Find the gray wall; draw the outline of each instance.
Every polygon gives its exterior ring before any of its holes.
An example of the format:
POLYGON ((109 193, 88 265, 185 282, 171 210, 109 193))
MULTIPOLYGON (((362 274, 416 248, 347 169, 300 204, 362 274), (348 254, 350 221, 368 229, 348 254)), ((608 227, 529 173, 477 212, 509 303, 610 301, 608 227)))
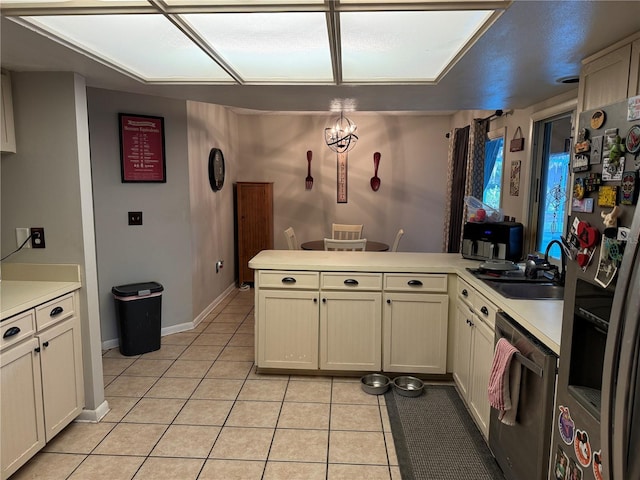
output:
POLYGON ((83 286, 80 291, 85 389, 85 401, 88 409, 95 410, 104 402, 97 293, 95 278, 96 264, 93 237, 93 217, 91 209, 91 181, 89 175, 89 159, 86 105, 86 91, 84 79, 72 73, 12 73, 12 84, 17 154, 2 154, 1 217, 1 249, 3 257, 16 248, 15 227, 44 227, 46 249, 24 249, 10 257, 6 262, 43 263, 71 263, 80 265, 83 278, 83 286))
POLYGON ((398 251, 441 252, 448 144, 445 135, 452 119, 447 116, 359 113, 347 114, 356 123, 360 141, 348 155, 348 204, 336 203, 336 155, 324 144, 323 129, 335 116, 317 114, 299 115, 287 114, 237 115, 241 136, 239 181, 274 181, 275 249, 287 249, 283 231, 293 225, 300 243, 330 235, 331 223, 364 223, 364 237, 391 244, 399 228, 406 231, 398 251), (382 185, 376 193, 370 188, 370 180, 374 173, 373 156, 376 151, 382 153, 378 174, 382 185), (307 174, 306 150, 313 151, 312 168, 313 188, 305 191, 305 178, 307 174))
POLYGON ((118 338, 114 303, 111 291, 112 286, 142 282, 155 281, 164 285, 162 316, 162 327, 192 322, 194 315, 191 302, 192 294, 189 183, 186 103, 182 101, 89 88, 88 93, 88 104, 95 219, 101 321, 103 342, 118 338), (167 183, 121 183, 118 112, 158 116, 164 117, 166 170, 167 183), (143 226, 128 226, 127 211, 143 211, 143 226))

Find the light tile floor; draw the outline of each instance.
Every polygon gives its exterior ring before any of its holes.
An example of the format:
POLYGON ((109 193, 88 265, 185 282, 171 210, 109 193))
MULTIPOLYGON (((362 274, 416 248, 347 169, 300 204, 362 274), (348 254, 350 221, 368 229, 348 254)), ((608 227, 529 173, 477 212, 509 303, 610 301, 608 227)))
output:
POLYGON ((134 357, 123 357, 116 348, 103 354, 105 395, 111 410, 99 424, 73 422, 10 479, 164 480, 221 479, 263 480, 368 479, 400 480, 400 473, 383 396, 370 396, 360 390, 359 378, 256 374, 254 366, 254 290, 236 290, 223 301, 196 329, 163 337, 161 350, 134 357))

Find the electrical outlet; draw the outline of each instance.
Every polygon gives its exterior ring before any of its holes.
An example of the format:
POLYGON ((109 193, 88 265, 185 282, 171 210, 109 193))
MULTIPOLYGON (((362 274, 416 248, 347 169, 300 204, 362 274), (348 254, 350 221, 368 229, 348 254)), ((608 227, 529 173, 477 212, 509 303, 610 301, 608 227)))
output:
POLYGON ((128 212, 128 224, 131 225, 141 225, 143 224, 142 219, 142 212, 128 212))
POLYGON ((29 230, 32 236, 31 239, 32 248, 45 248, 44 228, 40 227, 33 227, 29 230))
MULTIPOLYGON (((20 248, 23 244, 29 238, 30 232, 29 228, 16 228, 16 243, 17 248, 20 248)), ((31 248, 31 243, 30 241, 25 244, 23 248, 31 248)))

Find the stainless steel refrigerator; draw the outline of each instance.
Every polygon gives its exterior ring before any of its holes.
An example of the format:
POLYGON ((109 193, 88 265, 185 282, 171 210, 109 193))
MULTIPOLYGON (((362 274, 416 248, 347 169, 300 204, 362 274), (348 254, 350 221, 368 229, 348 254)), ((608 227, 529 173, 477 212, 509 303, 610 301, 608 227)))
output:
MULTIPOLYGON (((621 241, 620 230, 615 231, 615 237, 605 231, 602 215, 611 211, 612 207, 597 207, 590 213, 572 211, 572 215, 596 228, 600 233, 600 242, 594 250, 594 259, 586 267, 580 266, 576 260, 569 262, 566 279, 561 342, 552 443, 550 478, 558 480, 640 480, 640 322, 640 253, 638 243, 640 232, 640 208, 636 207, 637 193, 630 205, 620 205, 621 213, 616 226, 626 226, 626 241, 621 241), (614 244, 618 252, 617 260, 611 264, 599 263, 600 252, 614 244)), ((628 122, 626 115, 626 101, 602 109, 606 114, 609 128, 615 125, 622 136, 638 121, 628 122)), ((625 170, 637 171, 634 155, 627 153, 625 157, 625 170)), ((583 112, 579 124, 587 126, 593 112, 583 112)), ((603 172, 602 164, 594 164, 590 171, 581 175, 603 172)), ((621 186, 621 181, 607 180, 602 185, 621 186)), ((615 204, 620 203, 619 195, 615 204)))

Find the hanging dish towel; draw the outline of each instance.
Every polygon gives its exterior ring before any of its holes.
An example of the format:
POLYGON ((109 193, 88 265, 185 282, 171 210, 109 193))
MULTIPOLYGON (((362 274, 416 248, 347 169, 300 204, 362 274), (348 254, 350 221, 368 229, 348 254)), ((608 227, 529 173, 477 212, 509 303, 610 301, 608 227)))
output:
POLYGON ((518 352, 517 348, 512 345, 504 338, 500 338, 496 344, 494 356, 489 380, 488 393, 489 402, 492 407, 499 411, 498 419, 509 426, 515 424, 519 396, 521 371, 521 366, 519 362, 512 357, 518 352))

